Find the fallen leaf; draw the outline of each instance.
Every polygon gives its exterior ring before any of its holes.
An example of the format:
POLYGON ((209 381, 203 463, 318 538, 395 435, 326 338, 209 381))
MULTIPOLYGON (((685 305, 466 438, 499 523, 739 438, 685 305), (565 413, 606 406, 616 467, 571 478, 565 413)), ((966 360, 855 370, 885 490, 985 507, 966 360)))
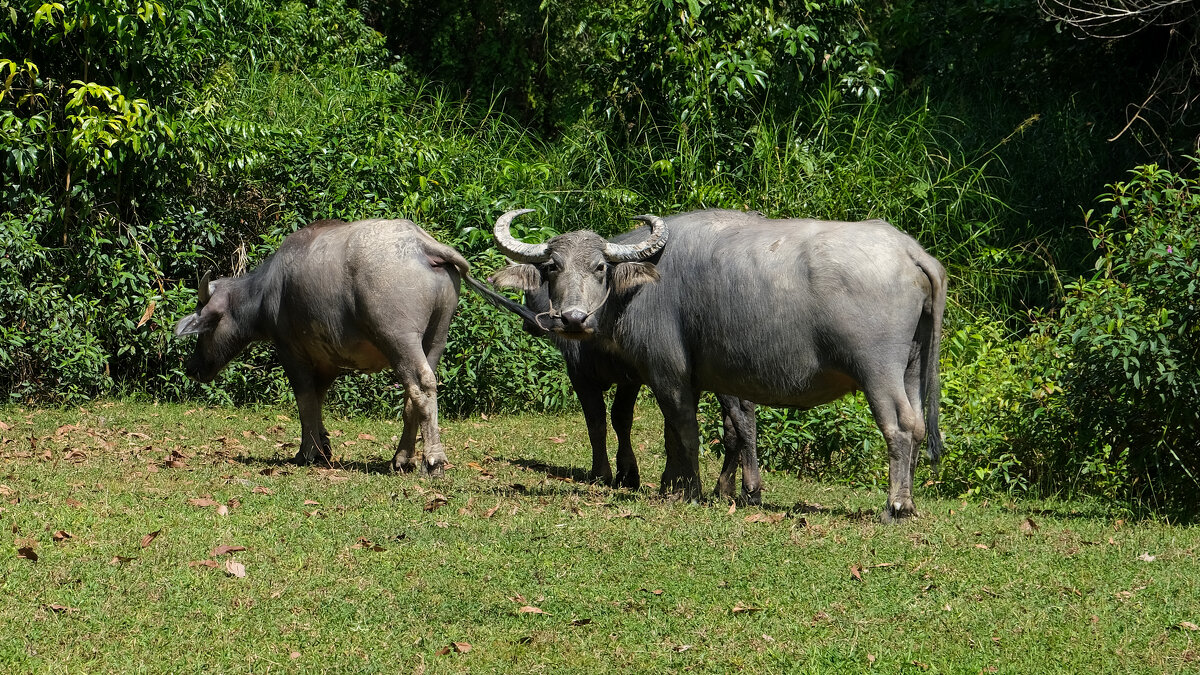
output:
POLYGON ((206 567, 210 568, 215 569, 220 565, 214 560, 202 560, 200 561, 191 561, 187 563, 188 567, 206 567))
POLYGON ((176 459, 172 459, 165 462, 164 465, 168 468, 176 468, 174 469, 186 468, 186 464, 184 461, 176 459))
POLYGON ((547 439, 557 444, 561 444, 566 442, 566 436, 553 436, 547 439))
POLYGON ((244 565, 231 559, 226 561, 224 568, 226 573, 237 578, 244 578, 246 575, 246 569, 244 565))
POLYGON ((651 590, 643 587, 638 590, 650 593, 657 596, 660 596, 665 592, 661 589, 655 589, 651 590))
POLYGON ((274 476, 280 473, 276 468, 272 467, 268 467, 260 471, 260 475, 266 476, 271 477, 269 476, 274 476))
POLYGON ((744 613, 751 613, 761 611, 761 608, 757 607, 743 605, 743 604, 739 602, 732 609, 733 614, 744 613))
POLYGON ((216 547, 210 552, 210 556, 215 557, 223 555, 247 550, 246 546, 236 545, 222 545, 217 547, 216 547))
POLYGON ((83 508, 84 505, 79 501, 69 497, 64 502, 69 506, 75 508, 83 508))
POLYGON ((15 490, 6 485, 0 484, 0 496, 4 496, 6 497, 15 494, 15 490))
POLYGON ((154 300, 150 300, 142 316, 136 325, 136 328, 139 328, 149 320, 155 311, 156 303, 154 300))
POLYGON ((32 546, 26 546, 17 548, 17 557, 30 560, 32 562, 36 562, 39 558, 32 546))
POLYGON ((220 503, 210 498, 194 498, 192 499, 188 499, 188 503, 191 505, 202 508, 207 507, 219 506, 220 503))
POLYGON ((307 506, 312 505, 317 505, 321 504, 317 501, 309 499, 305 499, 307 500, 304 500, 303 505, 307 506))
POLYGON ((229 513, 229 507, 223 504, 218 504, 216 510, 217 515, 222 516, 227 516, 229 513))
POLYGON ((72 460, 79 460, 86 459, 86 455, 83 451, 77 450, 72 450, 65 455, 64 459, 69 461, 72 460))
POLYGON ((273 494, 272 490, 263 486, 257 486, 252 489, 252 493, 267 495, 273 494))
POLYGON ((873 663, 875 663, 877 657, 873 654, 868 654, 867 657, 868 662, 873 663))
POLYGON ((549 614, 541 609, 530 605, 526 605, 521 607, 516 611, 520 614, 549 614))
POLYGON ((692 647, 692 645, 683 644, 685 645, 679 645, 671 648, 674 651, 680 653, 690 650, 692 647))
POLYGON ((300 658, 301 654, 301 653, 297 651, 293 651, 289 653, 289 658, 293 660, 300 658))
POLYGON ((1177 625, 1180 629, 1184 629, 1190 631, 1200 631, 1200 626, 1192 622, 1188 621, 1182 621, 1177 625))
POLYGON ((454 642, 452 644, 455 650, 460 653, 467 653, 471 651, 472 647, 469 643, 463 642, 454 642))
POLYGON ((43 608, 49 611, 57 613, 75 613, 79 612, 79 608, 70 607, 58 604, 51 604, 47 605, 43 605, 43 608))
POLYGON ((1024 534, 1029 535, 1038 530, 1039 526, 1030 518, 1028 517, 1021 523, 1020 529, 1024 534))
POLYGON ((985 549, 983 550, 989 549, 989 545, 981 543, 978 543, 973 546, 978 549, 985 549))
POLYGON ((1156 560, 1156 556, 1148 554, 1148 552, 1144 552, 1138 556, 1137 556, 1139 560, 1146 562, 1152 562, 1156 560))
POLYGON ((449 655, 452 651, 452 646, 446 646, 436 651, 435 655, 442 656, 449 655))
POLYGON ((591 619, 584 618, 580 619, 575 619, 571 621, 571 626, 582 626, 590 624, 592 621, 591 619))
POLYGON ((786 514, 782 513, 767 514, 759 512, 750 515, 744 519, 746 523, 764 522, 765 523, 777 523, 783 520, 786 514))
POLYGON ((352 549, 364 549, 379 552, 384 552, 386 549, 379 545, 372 542, 364 537, 360 537, 355 544, 350 547, 352 549))
POLYGON ((727 515, 733 515, 736 511, 737 510, 736 503, 735 501, 731 501, 729 508, 727 512, 727 515))
POLYGON ((112 565, 118 565, 129 562, 137 558, 128 556, 114 555, 109 564, 112 565))
POLYGON ((370 434, 365 433, 361 433, 357 436, 359 440, 365 440, 372 441, 376 440, 376 437, 370 434))
POLYGON ((430 512, 434 511, 448 503, 447 497, 439 493, 435 493, 431 499, 427 503, 424 507, 424 511, 430 512))
POLYGON ((153 540, 160 534, 161 530, 156 530, 156 531, 149 533, 142 537, 140 541, 140 546, 144 548, 148 547, 153 540))
POLYGON ((72 538, 71 534, 63 530, 57 530, 52 535, 52 539, 57 542, 72 538))
POLYGON ((11 429, 11 426, 6 423, 2 421, 0 421, 0 431, 6 431, 11 429))
POLYGON ((853 578, 859 581, 863 580, 862 579, 861 568, 858 564, 850 564, 850 573, 853 578))
POLYGON ((485 513, 483 517, 486 519, 490 519, 497 511, 500 508, 501 504, 499 501, 496 505, 487 511, 485 513))

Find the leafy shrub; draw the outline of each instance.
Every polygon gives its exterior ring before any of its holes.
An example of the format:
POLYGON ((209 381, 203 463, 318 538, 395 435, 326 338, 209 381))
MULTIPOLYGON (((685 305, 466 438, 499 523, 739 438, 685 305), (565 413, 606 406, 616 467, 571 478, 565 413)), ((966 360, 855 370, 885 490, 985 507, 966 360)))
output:
POLYGON ((1165 507, 1189 501, 1200 487, 1200 305, 1200 182, 1151 165, 1136 168, 1128 181, 1111 185, 1100 201, 1110 206, 1107 212, 1087 214, 1097 255, 1095 276, 1068 285, 1068 296, 1059 314, 1041 327, 1063 360, 1060 384, 1065 407, 1071 412, 1064 439, 1073 447, 1072 464, 1125 468, 1122 494, 1165 507))

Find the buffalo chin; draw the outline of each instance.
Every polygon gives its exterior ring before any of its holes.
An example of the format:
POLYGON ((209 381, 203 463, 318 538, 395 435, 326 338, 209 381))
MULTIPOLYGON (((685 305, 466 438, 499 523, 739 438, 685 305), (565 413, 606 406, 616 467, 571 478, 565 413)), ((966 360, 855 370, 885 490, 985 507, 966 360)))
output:
POLYGON ((595 333, 595 329, 588 327, 578 330, 568 330, 562 327, 555 327, 553 330, 556 335, 567 339, 579 341, 590 339, 595 333))

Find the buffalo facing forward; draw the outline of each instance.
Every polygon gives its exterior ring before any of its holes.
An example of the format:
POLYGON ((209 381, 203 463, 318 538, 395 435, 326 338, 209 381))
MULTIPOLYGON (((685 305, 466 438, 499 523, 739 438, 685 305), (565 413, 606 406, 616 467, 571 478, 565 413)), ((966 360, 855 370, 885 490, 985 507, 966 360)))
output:
POLYGON ((882 517, 884 521, 915 514, 912 493, 917 447, 926 437, 931 458, 940 456, 938 358, 947 286, 945 268, 912 238, 883 221, 848 222, 763 218, 759 214, 707 209, 668 217, 640 216, 651 226, 649 236, 636 244, 615 244, 590 231, 567 232, 538 245, 517 241, 508 230, 511 219, 527 211, 512 211, 499 218, 494 229, 499 249, 518 264, 496 275, 497 284, 528 289, 547 283, 552 310, 541 321, 563 338, 591 341, 632 365, 652 390, 664 415, 666 460, 661 489, 699 494, 697 402, 701 391, 712 391, 767 405, 810 408, 862 389, 889 449, 889 495, 882 517))
POLYGON ((468 263, 456 250, 437 241, 408 220, 366 220, 353 223, 325 219, 287 236, 276 253, 244 277, 200 280, 197 311, 177 322, 175 336, 198 335, 195 347, 184 368, 190 377, 208 382, 254 340, 272 341, 297 399, 303 436, 295 461, 301 464, 330 460, 331 449, 321 410, 327 391, 338 376, 350 371, 375 372, 391 367, 405 389, 403 429, 392 467, 405 471, 415 466, 418 428, 424 440, 422 473, 440 474, 447 459, 439 437, 436 368, 446 344, 448 329, 458 299, 460 280, 467 275, 468 263))

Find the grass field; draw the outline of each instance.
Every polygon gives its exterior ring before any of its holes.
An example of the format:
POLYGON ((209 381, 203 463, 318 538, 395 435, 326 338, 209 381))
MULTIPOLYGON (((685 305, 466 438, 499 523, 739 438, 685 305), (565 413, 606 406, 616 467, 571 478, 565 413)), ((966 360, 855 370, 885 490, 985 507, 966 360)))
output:
MULTIPOLYGON (((387 471, 399 425, 387 420, 329 418, 339 469, 297 468, 288 464, 299 433, 294 409, 204 409, 112 401, 63 410, 0 407, 0 519, 11 542, 0 558, 0 672, 238 672, 242 671, 519 672, 1179 672, 1200 668, 1200 583, 1197 528, 1125 521, 1093 504, 940 500, 918 490, 919 519, 891 527, 877 523, 884 493, 765 472, 764 507, 732 507, 728 502, 683 503, 661 498, 655 490, 617 491, 581 483, 590 457, 580 416, 520 416, 443 422, 451 468, 437 481, 387 471)), ((634 431, 644 478, 655 482, 662 469, 661 421, 653 407, 642 405, 634 431)), ((714 483, 720 458, 702 458, 705 484, 714 483)))

